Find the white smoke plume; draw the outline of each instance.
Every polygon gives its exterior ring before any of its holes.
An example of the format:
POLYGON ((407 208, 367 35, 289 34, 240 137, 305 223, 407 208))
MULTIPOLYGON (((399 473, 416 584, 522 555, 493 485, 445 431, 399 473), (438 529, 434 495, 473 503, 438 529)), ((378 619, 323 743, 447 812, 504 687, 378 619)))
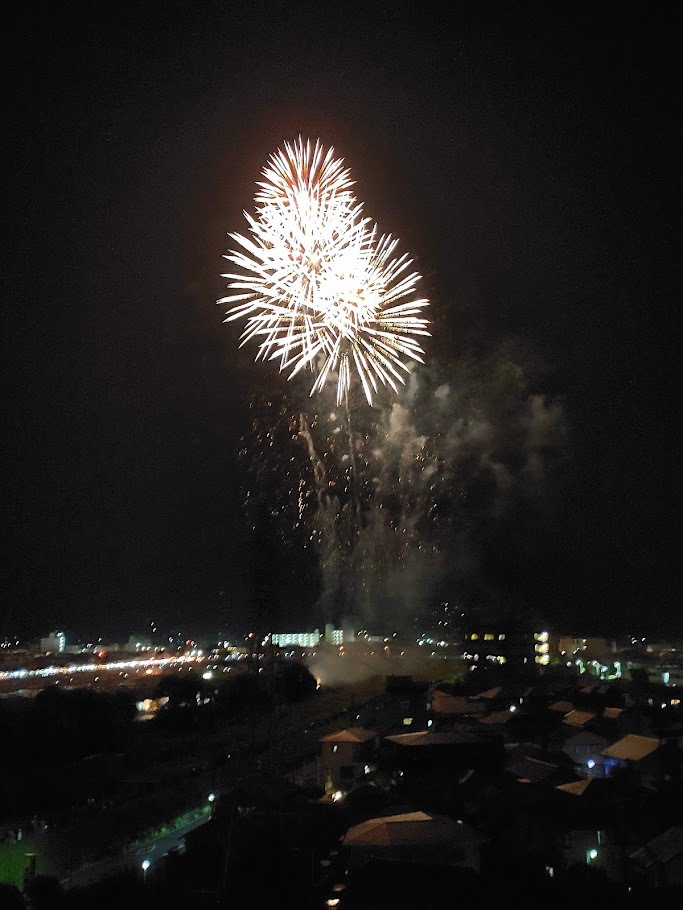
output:
POLYGON ((256 458, 249 443, 253 471, 262 479, 251 486, 263 497, 265 482, 273 503, 283 546, 313 548, 320 570, 319 620, 337 622, 345 615, 354 615, 361 625, 377 628, 408 627, 445 594, 481 598, 496 590, 506 597, 524 599, 543 549, 543 538, 556 507, 567 443, 567 430, 562 403, 531 387, 523 366, 506 352, 482 360, 464 359, 444 371, 438 364, 415 368, 398 398, 379 400, 373 408, 352 401, 349 415, 322 395, 306 403, 306 410, 294 408, 295 400, 283 400, 278 418, 289 429, 276 446, 277 426, 260 425, 261 452, 256 458), (267 475, 278 477, 275 487, 267 484, 267 475))

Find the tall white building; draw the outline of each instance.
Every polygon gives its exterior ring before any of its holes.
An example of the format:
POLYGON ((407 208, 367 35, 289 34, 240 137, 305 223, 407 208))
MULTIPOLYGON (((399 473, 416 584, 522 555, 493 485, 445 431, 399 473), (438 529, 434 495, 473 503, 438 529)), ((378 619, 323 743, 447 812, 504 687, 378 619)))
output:
POLYGON ((64 632, 60 631, 53 631, 48 634, 48 636, 40 639, 40 646, 42 651, 52 653, 64 653, 66 646, 66 637, 64 632))

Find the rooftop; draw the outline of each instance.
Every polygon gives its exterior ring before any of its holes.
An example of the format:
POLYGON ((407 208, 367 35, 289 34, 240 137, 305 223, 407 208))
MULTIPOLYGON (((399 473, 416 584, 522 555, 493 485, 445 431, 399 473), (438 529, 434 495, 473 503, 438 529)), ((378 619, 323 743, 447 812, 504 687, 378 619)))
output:
POLYGON ((576 727, 582 727, 589 721, 595 718, 595 714, 591 712, 576 710, 572 710, 563 718, 563 723, 576 727))
POLYGON ((472 702, 462 696, 457 696, 444 692, 439 689, 435 689, 432 695, 432 709, 435 713, 444 714, 473 714, 482 713, 484 709, 482 705, 478 702, 472 702))
POLYGON ((547 762, 527 756, 523 756, 518 758, 508 765, 505 770, 516 778, 519 782, 528 783, 539 783, 554 774, 558 773, 560 769, 558 765, 547 762))
POLYGON ((660 743, 659 739, 632 734, 629 734, 624 737, 603 751, 603 755, 622 760, 635 761, 639 761, 651 754, 659 747, 660 743))
POLYGON ((484 717, 480 717, 479 721, 484 724, 505 724, 513 717, 513 713, 509 709, 489 713, 491 714, 484 717))
POLYGON ((465 824, 440 815, 430 814, 420 811, 416 811, 398 815, 374 818, 351 827, 343 839, 344 846, 369 846, 428 845, 462 843, 475 844, 483 840, 476 831, 465 824))
POLYGON ((498 697, 502 691, 501 685, 496 687, 492 688, 473 696, 474 699, 494 699, 498 697))
POLYGON ((624 709, 617 707, 606 707, 603 712, 603 716, 608 719, 618 719, 624 709))
POLYGON ((576 796, 582 796, 588 788, 591 782, 590 780, 582 780, 571 782, 557 786, 556 789, 576 796))
POLYGON ((574 706, 570 701, 560 700, 549 706, 549 710, 565 714, 569 713, 574 710, 574 706))
POLYGON ((631 854, 631 858, 640 865, 647 868, 657 863, 666 863, 679 856, 683 855, 683 826, 674 826, 653 839, 640 849, 631 854))
POLYGON ((363 743, 371 740, 378 736, 376 732, 365 728, 357 727, 355 728, 348 728, 328 734, 320 738, 320 742, 343 743, 363 743))
POLYGON ((386 737, 386 740, 401 746, 432 746, 466 744, 482 742, 480 739, 466 731, 437 732, 425 731, 419 731, 410 733, 394 735, 386 737))

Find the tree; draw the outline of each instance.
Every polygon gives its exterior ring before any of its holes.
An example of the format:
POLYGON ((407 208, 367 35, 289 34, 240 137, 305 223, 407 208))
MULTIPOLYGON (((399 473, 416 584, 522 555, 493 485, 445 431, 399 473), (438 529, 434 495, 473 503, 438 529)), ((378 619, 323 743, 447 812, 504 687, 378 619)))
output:
POLYGON ((68 905, 66 893, 57 879, 50 877, 37 875, 27 888, 27 892, 32 910, 67 910, 68 905))
POLYGON ((20 891, 12 884, 0 882, 0 906, 5 910, 26 910, 26 903, 20 891))
POLYGON ((304 664, 286 661, 280 664, 276 671, 279 678, 281 695, 286 702, 292 702, 299 701, 313 694, 317 688, 317 681, 304 664))
POLYGON ((214 693, 212 689, 197 673, 192 672, 185 675, 181 674, 175 675, 168 674, 163 676, 156 687, 154 695, 158 698, 163 697, 169 697, 168 708, 195 708, 214 693))

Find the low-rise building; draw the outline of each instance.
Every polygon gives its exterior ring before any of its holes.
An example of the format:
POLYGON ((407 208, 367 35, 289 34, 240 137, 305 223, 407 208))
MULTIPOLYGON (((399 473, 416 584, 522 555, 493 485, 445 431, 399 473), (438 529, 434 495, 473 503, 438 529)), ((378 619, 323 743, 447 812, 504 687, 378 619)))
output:
POLYGON ((436 865, 449 865, 480 872, 480 848, 486 839, 462 820, 456 821, 445 816, 418 811, 370 819, 348 829, 342 841, 349 868, 352 872, 373 861, 398 861, 436 865))
POLYGON ((45 637, 40 639, 40 647, 43 652, 52 654, 63 653, 66 647, 66 637, 64 632, 60 631, 52 631, 45 637))
POLYGON ((664 886, 662 885, 683 887, 683 826, 674 826, 651 840, 638 850, 631 854, 630 859, 637 877, 654 887, 664 886))
POLYGON ((577 768, 577 772, 586 777, 597 777, 604 775, 604 758, 603 753, 609 744, 609 739, 589 729, 580 729, 565 737, 561 747, 562 752, 572 760, 577 768))
POLYGON ((379 743, 379 736, 375 731, 360 727, 351 727, 328 734, 320 739, 321 750, 319 760, 319 770, 318 777, 320 785, 325 787, 326 791, 349 790, 373 771, 379 743))
POLYGON ((610 774, 617 768, 623 768, 632 771, 642 785, 653 787, 658 783, 661 776, 661 769, 658 754, 660 743, 658 738, 628 734, 602 751, 606 774, 610 774))

